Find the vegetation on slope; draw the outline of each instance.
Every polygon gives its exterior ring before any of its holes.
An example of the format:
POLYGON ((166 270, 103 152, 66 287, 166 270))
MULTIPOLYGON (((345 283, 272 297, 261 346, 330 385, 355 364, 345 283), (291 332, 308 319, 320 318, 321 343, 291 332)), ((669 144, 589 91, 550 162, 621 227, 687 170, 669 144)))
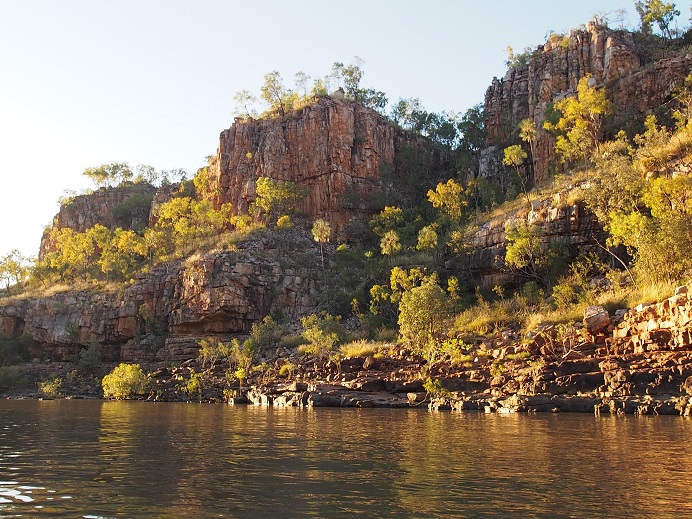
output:
MULTIPOLYGON (((25 260, 10 254, 0 264, 7 291, 60 282, 129 282, 135 274, 160 263, 184 257, 196 251, 229 248, 261 229, 276 233, 297 224, 311 228, 322 257, 320 312, 303 319, 301 335, 287 338, 285 323, 271 319, 255 324, 249 338, 228 343, 202 342, 200 356, 213 367, 220 360, 230 365, 229 377, 242 381, 253 375, 278 369, 258 362, 262 349, 286 340, 324 363, 341 357, 358 343, 376 351, 395 338, 430 365, 440 359, 461 361, 482 337, 510 330, 520 337, 531 333, 539 323, 550 322, 567 326, 556 340, 571 341, 579 330, 565 325, 580 319, 586 305, 601 304, 613 311, 656 296, 661 289, 688 279, 692 266, 688 252, 692 246, 691 170, 692 166, 692 75, 677 92, 669 114, 676 127, 662 126, 653 114, 645 120, 641 132, 612 131, 613 139, 603 141, 603 134, 613 118, 605 91, 582 79, 575 95, 550 105, 545 129, 556 134, 556 150, 568 173, 544 186, 532 186, 527 166, 537 129, 524 120, 515 131, 521 141, 503 150, 507 178, 494 182, 473 177, 484 138, 482 112, 478 106, 459 116, 427 113, 417 100, 400 100, 389 115, 394 124, 425 137, 450 151, 454 172, 435 172, 443 178, 410 204, 385 204, 367 221, 353 223, 343 244, 328 246, 332 234, 325 221, 307 222, 294 212, 305 192, 296 184, 261 177, 257 183, 257 200, 246 214, 234 215, 228 205, 215 208, 206 197, 209 181, 207 168, 200 169, 193 180, 181 182, 173 198, 155 209, 153 225, 142 230, 107 229, 99 225, 80 234, 65 228, 51 234, 52 251, 30 268, 25 260), (527 202, 552 195, 571 184, 571 202, 585 204, 596 216, 608 235, 606 242, 597 244, 601 254, 577 255, 563 243, 542 244, 537 225, 511 223, 506 227, 507 247, 502 263, 513 281, 505 285, 483 288, 471 272, 469 238, 477 223, 527 210, 527 202), (341 323, 356 322, 348 334, 341 323)), ((266 75, 261 97, 267 105, 265 116, 281 116, 327 91, 328 80, 316 80, 309 97, 306 74, 296 74, 296 90, 286 88, 277 72, 266 75)), ((349 65, 335 64, 330 81, 344 82, 346 98, 383 110, 384 93, 360 88, 362 61, 349 65)), ((675 40, 669 17, 675 4, 637 2, 642 18, 642 34, 650 36, 652 23, 656 23, 668 44, 675 40)), ((128 169, 113 164, 105 172, 93 167, 84 172, 100 186, 107 179, 132 180, 122 175, 128 169)), ((241 93, 235 100, 244 107, 246 117, 255 117, 250 93, 241 93)), ((400 157, 417 174, 430 166, 400 157)))

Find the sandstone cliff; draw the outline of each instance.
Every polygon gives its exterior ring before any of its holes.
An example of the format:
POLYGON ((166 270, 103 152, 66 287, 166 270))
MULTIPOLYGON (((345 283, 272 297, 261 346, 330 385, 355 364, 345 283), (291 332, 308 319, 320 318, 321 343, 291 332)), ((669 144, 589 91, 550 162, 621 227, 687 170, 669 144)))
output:
POLYGON ((222 132, 216 157, 210 168, 214 181, 215 202, 219 204, 231 202, 237 212, 244 212, 255 198, 255 184, 258 177, 265 176, 277 180, 292 181, 308 188, 308 194, 298 210, 312 217, 323 217, 329 220, 334 232, 339 233, 353 216, 368 214, 373 195, 385 189, 395 191, 414 179, 401 177, 406 174, 405 168, 396 169, 397 154, 402 146, 411 145, 429 161, 439 161, 433 149, 425 145, 425 141, 407 135, 375 111, 355 103, 324 96, 312 104, 283 118, 238 120, 228 129, 222 132))
POLYGON ((77 232, 82 232, 98 224, 102 225, 112 230, 118 227, 125 229, 142 229, 148 225, 152 201, 156 188, 146 183, 140 183, 136 184, 128 182, 115 187, 104 187, 88 194, 79 195, 61 204, 60 210, 54 218, 52 227, 44 232, 41 241, 39 252, 39 259, 44 258, 51 248, 49 233, 52 228, 69 228, 77 232))
POLYGON ((516 126, 522 120, 530 117, 535 123, 538 131, 533 162, 535 180, 539 182, 548 177, 552 168, 560 168, 554 152, 555 139, 542 129, 548 104, 565 96, 573 94, 580 79, 588 74, 592 75, 597 86, 606 88, 607 97, 614 103, 616 125, 642 117, 670 101, 673 91, 683 83, 684 79, 692 70, 692 55, 684 52, 664 57, 649 63, 643 63, 642 52, 634 40, 633 34, 626 31, 615 31, 591 22, 584 29, 571 31, 566 38, 552 38, 534 52, 527 65, 509 69, 503 79, 494 78, 485 95, 485 108, 488 150, 484 152, 485 164, 480 176, 495 176, 499 174, 498 161, 487 157, 501 153, 501 148, 516 139, 516 126))
POLYGON ((148 360, 184 360, 197 357, 197 340, 210 336, 224 340, 249 332, 251 325, 275 310, 293 319, 313 311, 320 254, 306 232, 293 231, 290 237, 260 237, 243 244, 237 252, 210 253, 158 267, 148 274, 140 275, 136 281, 121 292, 69 291, 48 297, 20 299, 0 307, 0 332, 13 337, 28 333, 35 342, 34 355, 58 360, 70 360, 80 349, 97 343, 105 360, 143 361, 148 360))

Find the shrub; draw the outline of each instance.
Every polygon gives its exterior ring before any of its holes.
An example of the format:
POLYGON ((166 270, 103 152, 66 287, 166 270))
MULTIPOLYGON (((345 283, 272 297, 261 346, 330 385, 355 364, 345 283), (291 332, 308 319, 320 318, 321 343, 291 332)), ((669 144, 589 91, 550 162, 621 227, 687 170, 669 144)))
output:
POLYGON ((379 351, 380 347, 378 343, 362 339, 360 340, 354 341, 341 345, 339 349, 340 354, 346 357, 365 357, 373 355, 379 351))
POLYGON ((88 348, 80 350, 78 355, 77 364, 80 371, 87 372, 93 372, 101 363, 101 354, 96 344, 91 344, 88 348))
POLYGON ((0 334, 0 366, 6 366, 23 362, 29 359, 29 353, 28 348, 32 341, 31 337, 27 335, 24 335, 18 338, 11 337, 0 334))
POLYGON ((295 364, 289 361, 282 365, 280 369, 279 370, 279 375, 282 377, 287 378, 291 378, 296 368, 295 364))
POLYGON ((39 392, 46 396, 51 397, 55 397, 60 396, 63 386, 63 379, 56 376, 54 376, 49 379, 42 381, 38 383, 38 388, 39 392))
POLYGON ((321 315, 313 314, 309 316, 301 318, 301 323, 304 329, 303 336, 308 342, 302 349, 303 353, 311 354, 321 359, 325 359, 339 341, 340 337, 343 333, 343 329, 340 323, 340 317, 335 317, 329 314, 323 314, 321 315))
POLYGON ((147 391, 149 384, 149 379, 144 373, 138 364, 131 364, 121 363, 113 369, 110 373, 103 377, 102 384, 104 397, 119 400, 138 395, 142 395, 147 391))
POLYGON ((189 378, 184 385, 183 389, 188 396, 192 398, 195 397, 201 398, 203 387, 201 374, 192 372, 189 378))
POLYGON ((18 367, 10 366, 0 366, 0 390, 13 389, 20 389, 26 387, 27 381, 18 367))
POLYGON ((423 385, 423 389, 433 398, 438 397, 447 397, 451 396, 450 391, 443 387, 440 380, 428 377, 423 385))

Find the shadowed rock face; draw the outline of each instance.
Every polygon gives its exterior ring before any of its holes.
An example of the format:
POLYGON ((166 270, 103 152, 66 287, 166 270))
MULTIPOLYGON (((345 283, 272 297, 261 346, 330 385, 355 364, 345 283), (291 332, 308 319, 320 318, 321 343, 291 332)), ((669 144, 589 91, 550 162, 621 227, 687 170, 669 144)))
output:
MULTIPOLYGON (((605 87, 608 98, 613 102, 616 112, 633 117, 648 113, 669 101, 674 90, 684 82, 684 78, 692 71, 692 54, 683 54, 663 57, 652 63, 642 65, 632 34, 626 31, 613 31, 590 22, 584 30, 574 30, 564 39, 557 38, 538 48, 527 65, 510 69, 502 79, 494 78, 484 97, 488 146, 498 146, 494 153, 502 153, 502 147, 507 145, 521 120, 528 118, 533 120, 538 130, 533 160, 535 180, 540 181, 548 177, 551 166, 559 166, 559 161, 554 153, 555 139, 542 129, 548 104, 563 97, 574 93, 580 79, 588 74, 592 75, 598 87, 605 87)), ((497 167, 490 171, 482 171, 481 176, 493 176, 501 173, 497 167)))
POLYGON ((373 193, 382 190, 381 166, 394 163, 398 145, 406 139, 400 131, 376 112, 359 104, 325 97, 299 111, 282 118, 240 121, 221 133, 218 152, 211 169, 216 189, 216 204, 231 202, 237 212, 244 212, 255 198, 255 183, 257 178, 264 176, 277 180, 292 181, 308 188, 308 193, 299 210, 312 217, 327 217, 335 232, 339 232, 352 216, 367 212, 367 201, 373 193))

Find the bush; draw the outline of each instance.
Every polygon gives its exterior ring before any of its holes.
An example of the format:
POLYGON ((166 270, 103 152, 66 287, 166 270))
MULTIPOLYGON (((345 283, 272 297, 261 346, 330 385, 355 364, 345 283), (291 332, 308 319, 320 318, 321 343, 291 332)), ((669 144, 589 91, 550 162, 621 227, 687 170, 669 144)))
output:
POLYGON ((11 337, 0 334, 0 366, 7 366, 20 363, 28 360, 30 356, 29 353, 28 348, 32 341, 31 337, 27 335, 23 335, 18 338, 11 337))
POLYGON ((62 391, 63 385, 63 379, 56 376, 54 376, 49 379, 42 381, 38 383, 38 389, 40 393, 46 396, 51 397, 56 397, 60 396, 62 391))
POLYGON ((138 364, 128 364, 122 363, 117 366, 107 375, 103 377, 102 385, 105 398, 110 398, 120 400, 146 393, 149 386, 149 379, 144 373, 138 364))
POLYGON ((89 373, 94 371, 101 365, 101 354, 96 344, 91 344, 88 348, 81 350, 78 355, 77 364, 80 371, 89 373))
POLYGON ((0 390, 15 389, 21 389, 27 387, 27 381, 18 367, 10 366, 0 366, 0 390))

